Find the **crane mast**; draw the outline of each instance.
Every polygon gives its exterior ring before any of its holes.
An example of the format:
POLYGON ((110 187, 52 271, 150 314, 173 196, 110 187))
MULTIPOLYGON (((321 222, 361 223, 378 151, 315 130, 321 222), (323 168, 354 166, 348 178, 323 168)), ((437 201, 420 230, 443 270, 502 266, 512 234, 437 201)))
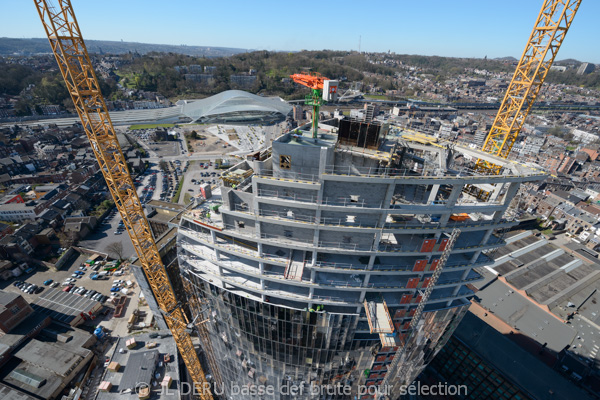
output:
POLYGON ((190 336, 186 329, 187 318, 175 295, 157 248, 122 152, 84 42, 70 0, 58 0, 58 6, 53 6, 49 0, 34 0, 37 9, 64 80, 108 187, 127 230, 158 304, 163 312, 183 360, 194 383, 201 386, 198 390, 201 400, 213 400, 212 394, 205 383, 205 375, 190 336))
MULTIPOLYGON (((544 0, 543 4, 524 51, 515 71, 489 133, 482 148, 484 152, 506 159, 510 152, 519 134, 554 60, 577 11, 582 0, 544 0)), ((494 175, 500 174, 501 167, 479 158, 476 169, 479 172, 494 175)))
POLYGON ((293 81, 311 89, 311 94, 307 95, 305 99, 305 104, 313 107, 312 137, 316 138, 318 134, 319 109, 323 105, 324 101, 322 96, 322 92, 324 87, 324 81, 329 79, 317 73, 302 73, 300 74, 294 74, 289 76, 293 81))

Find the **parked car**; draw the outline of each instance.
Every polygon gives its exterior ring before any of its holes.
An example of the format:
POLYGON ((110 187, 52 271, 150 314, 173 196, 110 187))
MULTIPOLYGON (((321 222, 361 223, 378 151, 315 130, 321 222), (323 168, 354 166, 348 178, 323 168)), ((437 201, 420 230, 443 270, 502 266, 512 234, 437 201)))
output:
POLYGON ((110 292, 119 292, 120 290, 120 288, 116 286, 113 286, 110 290, 110 292))
POLYGON ((74 287, 71 285, 69 285, 67 286, 61 290, 64 292, 68 292, 74 287))
POLYGON ((50 284, 51 289, 52 288, 56 288, 59 284, 59 282, 52 282, 54 283, 50 284))
POLYGON ((44 281, 44 285, 48 286, 50 284, 55 281, 51 279, 47 279, 44 281))

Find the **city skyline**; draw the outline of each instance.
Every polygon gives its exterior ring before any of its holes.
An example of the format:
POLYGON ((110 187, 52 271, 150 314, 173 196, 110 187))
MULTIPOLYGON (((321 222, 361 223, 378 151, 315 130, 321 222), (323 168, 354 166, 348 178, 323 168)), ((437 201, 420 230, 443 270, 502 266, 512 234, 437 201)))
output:
MULTIPOLYGON (((277 51, 322 50, 359 50, 369 52, 392 52, 400 54, 477 58, 520 57, 542 4, 541 0, 526 2, 507 0, 499 8, 496 3, 469 1, 450 2, 432 0, 422 3, 375 1, 367 10, 358 2, 332 1, 325 10, 314 1, 304 3, 303 7, 267 0, 258 4, 232 0, 226 8, 218 3, 199 4, 187 0, 179 2, 177 7, 154 1, 117 2, 109 0, 101 7, 96 3, 74 2, 74 7, 85 39, 180 45, 225 47, 277 51)), ((584 62, 600 63, 600 55, 589 52, 588 39, 600 35, 600 27, 593 22, 593 16, 600 12, 600 3, 583 2, 556 60, 572 58, 584 62)), ((11 2, 0 0, 4 12, 0 16, 0 37, 29 38, 41 38, 45 36, 33 2, 11 2)))

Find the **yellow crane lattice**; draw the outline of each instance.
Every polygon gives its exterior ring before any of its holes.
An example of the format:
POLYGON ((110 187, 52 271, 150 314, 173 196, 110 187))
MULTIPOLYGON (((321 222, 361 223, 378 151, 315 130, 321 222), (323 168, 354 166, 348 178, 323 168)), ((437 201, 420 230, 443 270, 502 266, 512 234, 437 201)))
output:
POLYGON ((113 126, 71 4, 71 0, 58 0, 56 7, 48 0, 34 0, 59 68, 104 177, 127 230, 158 304, 162 311, 193 382, 200 386, 198 392, 202 400, 213 400, 211 391, 202 383, 206 382, 205 375, 190 336, 186 329, 187 319, 176 297, 161 259, 130 174, 113 126))

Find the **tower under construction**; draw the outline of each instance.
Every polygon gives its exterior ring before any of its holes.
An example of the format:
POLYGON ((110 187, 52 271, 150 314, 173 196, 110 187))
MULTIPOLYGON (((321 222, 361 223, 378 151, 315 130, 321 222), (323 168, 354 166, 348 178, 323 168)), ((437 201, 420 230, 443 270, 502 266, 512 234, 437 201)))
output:
MULTIPOLYGON (((466 311, 473 293, 469 284, 480 279, 477 269, 491 262, 488 252, 505 244, 498 232, 517 224, 502 217, 522 183, 542 180, 547 176, 543 172, 466 147, 417 134, 400 133, 394 137, 378 123, 345 122, 335 127, 321 126, 317 138, 308 130, 295 130, 276 139, 269 150, 248 157, 224 173, 221 195, 207 200, 181 218, 178 240, 179 263, 190 295, 201 300, 194 316, 208 332, 218 375, 227 398, 302 399, 327 397, 326 388, 345 388, 358 398, 374 398, 372 389, 384 383, 390 388, 413 381, 448 339, 466 311), (422 298, 454 228, 461 230, 429 298, 422 298), (477 160, 486 160, 502 168, 501 175, 485 175, 474 169, 477 160), (414 313, 422 299, 426 304, 412 335, 407 335, 414 313), (492 194, 483 201, 469 195, 466 186, 475 186, 492 194), (272 388, 260 398, 238 390, 272 388), (388 368, 400 351, 403 355, 398 368, 388 368)), ((336 391, 330 398, 350 398, 336 391)))

